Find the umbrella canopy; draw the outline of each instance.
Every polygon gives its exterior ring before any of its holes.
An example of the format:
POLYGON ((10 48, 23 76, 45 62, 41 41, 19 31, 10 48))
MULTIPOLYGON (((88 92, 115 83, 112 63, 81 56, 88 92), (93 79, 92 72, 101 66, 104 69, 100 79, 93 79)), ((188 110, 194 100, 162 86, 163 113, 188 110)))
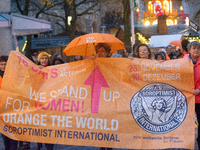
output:
POLYGON ((177 46, 175 47, 180 47, 181 45, 181 40, 177 40, 170 42, 170 45, 177 46))
POLYGON ((94 54, 96 54, 95 47, 96 44, 99 43, 106 43, 110 45, 111 49, 111 53, 112 53, 118 50, 125 49, 124 43, 114 36, 109 34, 101 33, 90 33, 92 34, 88 34, 81 36, 80 36, 71 41, 64 50, 63 52, 68 56, 73 55, 90 56, 94 54))

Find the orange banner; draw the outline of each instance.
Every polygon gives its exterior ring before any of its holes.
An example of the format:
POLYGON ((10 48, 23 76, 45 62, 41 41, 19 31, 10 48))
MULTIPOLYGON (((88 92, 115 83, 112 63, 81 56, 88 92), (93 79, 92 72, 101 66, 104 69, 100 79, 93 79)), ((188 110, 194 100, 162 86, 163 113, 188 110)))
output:
POLYGON ((60 65, 52 66, 41 69, 24 56, 18 52, 11 52, 9 57, 0 92, 0 132, 13 139, 23 141, 73 145, 136 149, 153 149, 176 148, 183 148, 190 149, 194 148, 195 134, 194 108, 195 104, 194 97, 192 93, 194 85, 193 78, 193 63, 188 59, 180 59, 168 61, 161 63, 157 61, 151 60, 116 58, 99 58, 94 61, 89 59, 60 65))

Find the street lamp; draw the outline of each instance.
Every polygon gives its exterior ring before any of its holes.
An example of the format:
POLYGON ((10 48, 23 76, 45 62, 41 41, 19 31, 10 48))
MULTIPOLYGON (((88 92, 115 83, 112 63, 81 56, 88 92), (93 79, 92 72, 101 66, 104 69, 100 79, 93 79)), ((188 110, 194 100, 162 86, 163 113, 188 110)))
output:
POLYGON ((136 9, 137 15, 138 20, 139 18, 139 10, 140 12, 139 8, 136 9))
POLYGON ((101 26, 102 30, 101 33, 106 33, 106 26, 101 26))
POLYGON ((181 13, 181 17, 183 17, 183 8, 184 7, 180 6, 181 13))

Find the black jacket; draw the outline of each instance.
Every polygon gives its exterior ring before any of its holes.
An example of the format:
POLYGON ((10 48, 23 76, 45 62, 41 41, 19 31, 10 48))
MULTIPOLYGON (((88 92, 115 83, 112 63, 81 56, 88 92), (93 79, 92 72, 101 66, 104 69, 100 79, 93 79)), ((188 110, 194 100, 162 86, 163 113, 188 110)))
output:
POLYGON ((0 70, 0 75, 3 79, 4 72, 5 71, 0 70))

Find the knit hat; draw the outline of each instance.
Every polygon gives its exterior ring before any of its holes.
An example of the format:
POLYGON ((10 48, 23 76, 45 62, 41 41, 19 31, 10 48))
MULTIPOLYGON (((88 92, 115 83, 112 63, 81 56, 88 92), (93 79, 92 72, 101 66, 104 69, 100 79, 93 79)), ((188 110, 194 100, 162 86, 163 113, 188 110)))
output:
POLYGON ((50 59, 51 55, 46 52, 41 52, 38 56, 38 61, 44 56, 48 56, 48 59, 50 59))

